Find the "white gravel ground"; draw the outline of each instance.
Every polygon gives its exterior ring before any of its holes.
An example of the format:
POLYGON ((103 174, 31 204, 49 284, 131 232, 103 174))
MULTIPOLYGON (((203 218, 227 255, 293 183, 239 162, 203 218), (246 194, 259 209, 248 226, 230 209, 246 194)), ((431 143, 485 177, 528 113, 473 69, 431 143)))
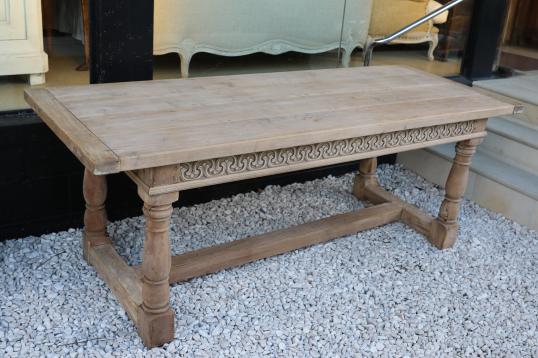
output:
MULTIPOLYGON (((105 285, 82 259, 80 245, 81 229, 0 243, 0 356, 40 357, 45 356, 194 356, 199 357, 230 356, 340 357, 359 356, 513 356, 538 356, 538 234, 466 200, 463 206, 460 238, 454 249, 439 251, 432 248, 422 236, 400 224, 394 224, 197 279, 171 287, 171 302, 176 314, 176 341, 148 352, 141 343, 133 326, 105 285)), ((269 187, 261 193, 250 193, 174 211, 171 236, 174 253, 245 237, 361 207, 350 194, 352 175, 280 187, 269 187)), ((378 171, 382 184, 397 195, 432 213, 436 212, 443 193, 429 183, 398 166, 382 166, 378 171)), ((138 217, 109 224, 119 251, 133 263, 140 262, 144 220, 138 217)))

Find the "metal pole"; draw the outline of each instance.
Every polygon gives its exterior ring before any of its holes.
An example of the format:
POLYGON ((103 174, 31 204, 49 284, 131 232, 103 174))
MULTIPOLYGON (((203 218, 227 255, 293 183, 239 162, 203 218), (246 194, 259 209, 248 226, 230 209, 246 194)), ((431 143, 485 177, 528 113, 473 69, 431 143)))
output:
POLYGON ((345 17, 347 4, 347 0, 344 0, 344 4, 342 16, 341 28, 339 41, 339 45, 337 59, 337 67, 339 66, 341 59, 341 54, 342 48, 341 50, 342 44, 343 34, 345 17))
POLYGON ((448 3, 432 12, 419 19, 414 22, 391 34, 385 37, 379 39, 375 39, 368 42, 364 50, 364 59, 363 66, 369 66, 370 64, 374 48, 379 45, 387 44, 409 31, 444 12, 466 0, 453 0, 448 3))

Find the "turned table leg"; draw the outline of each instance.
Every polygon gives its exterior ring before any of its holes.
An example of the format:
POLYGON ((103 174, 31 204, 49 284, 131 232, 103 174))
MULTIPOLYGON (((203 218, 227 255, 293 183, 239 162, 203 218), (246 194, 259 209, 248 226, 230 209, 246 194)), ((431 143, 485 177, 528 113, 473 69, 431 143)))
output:
POLYGON ((461 201, 466 189, 471 161, 473 155, 476 151, 476 147, 482 142, 482 138, 476 138, 462 141, 457 143, 456 148, 456 154, 445 187, 445 198, 442 203, 439 212, 438 218, 433 221, 430 236, 431 242, 437 247, 441 249, 452 247, 457 237, 459 226, 457 222, 459 214, 461 201))
POLYGON ((168 235, 170 220, 172 212, 172 203, 178 199, 178 193, 172 193, 156 195, 149 195, 140 188, 139 193, 144 202, 143 210, 146 222, 146 237, 144 245, 142 268, 142 304, 139 309, 139 317, 138 328, 145 345, 149 347, 159 346, 170 341, 174 338, 174 313, 169 304, 169 278, 171 266, 171 257, 170 244, 168 235))
POLYGON ((105 176, 96 176, 85 168, 83 182, 83 193, 86 204, 84 216, 83 252, 83 256, 86 261, 91 264, 89 256, 89 249, 92 247, 111 243, 106 231, 107 225, 107 216, 105 207, 105 203, 107 194, 107 185, 105 176))
POLYGON ((379 184, 376 177, 377 162, 377 158, 373 158, 365 159, 360 161, 359 172, 356 176, 354 181, 353 192, 356 197, 360 200, 366 200, 366 196, 365 189, 368 186, 375 186, 379 184))

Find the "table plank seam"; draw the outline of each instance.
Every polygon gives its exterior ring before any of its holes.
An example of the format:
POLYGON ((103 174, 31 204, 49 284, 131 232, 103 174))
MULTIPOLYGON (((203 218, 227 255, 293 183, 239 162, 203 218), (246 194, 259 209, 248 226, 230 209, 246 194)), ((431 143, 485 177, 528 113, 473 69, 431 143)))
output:
POLYGON ((95 174, 108 174, 120 171, 120 157, 81 121, 67 108, 46 88, 25 89, 24 95, 26 100, 38 115, 70 150, 84 165, 95 174))

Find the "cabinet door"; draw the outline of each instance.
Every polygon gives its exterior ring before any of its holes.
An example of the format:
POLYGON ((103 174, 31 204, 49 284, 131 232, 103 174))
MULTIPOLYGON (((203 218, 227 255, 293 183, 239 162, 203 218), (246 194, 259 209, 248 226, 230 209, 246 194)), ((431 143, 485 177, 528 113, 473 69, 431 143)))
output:
POLYGON ((26 0, 0 0, 0 41, 13 40, 23 40, 27 39, 26 9, 26 0))
POLYGON ((30 74, 30 83, 35 84, 43 83, 44 79, 43 74, 48 71, 48 59, 46 54, 43 50, 43 36, 41 12, 41 0, 0 0, 0 76, 9 75, 30 74))

